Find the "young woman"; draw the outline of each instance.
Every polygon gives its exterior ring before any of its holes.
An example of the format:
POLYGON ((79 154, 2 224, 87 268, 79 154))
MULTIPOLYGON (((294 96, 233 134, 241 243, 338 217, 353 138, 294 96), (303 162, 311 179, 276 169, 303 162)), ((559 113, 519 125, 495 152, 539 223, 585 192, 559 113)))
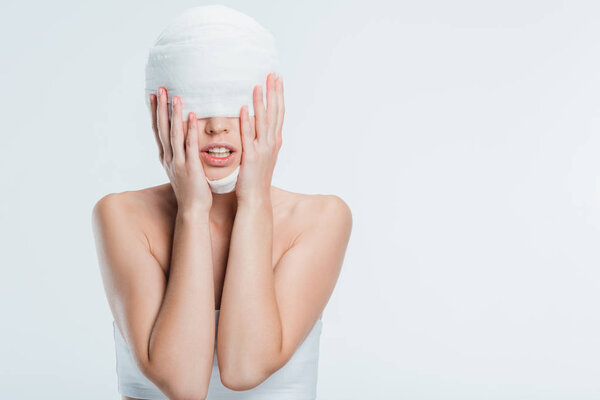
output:
POLYGON ((282 140, 284 97, 282 79, 271 72, 266 79, 266 106, 263 101, 262 85, 254 86, 252 96, 255 116, 249 116, 247 105, 242 106, 238 117, 213 116, 199 119, 192 111, 184 122, 182 97, 170 96, 163 86, 158 89, 159 96, 150 93, 152 121, 160 158, 170 182, 140 190, 108 194, 98 201, 93 210, 93 225, 102 277, 114 322, 119 392, 124 398, 188 400, 195 399, 315 399, 321 316, 338 278, 351 232, 352 218, 348 205, 337 195, 314 195, 295 193, 271 185, 271 179, 282 140), (219 193, 212 192, 208 180, 218 180, 240 167, 234 192, 219 193), (230 155, 207 151, 216 147, 229 149, 230 155), (169 101, 172 105, 172 116, 169 120, 169 101))

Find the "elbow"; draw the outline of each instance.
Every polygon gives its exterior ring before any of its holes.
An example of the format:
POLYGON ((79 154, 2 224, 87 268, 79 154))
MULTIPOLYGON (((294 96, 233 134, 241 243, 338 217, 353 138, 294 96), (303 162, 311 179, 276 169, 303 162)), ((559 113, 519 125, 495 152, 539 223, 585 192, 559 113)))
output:
POLYGON ((206 395, 201 395, 196 393, 190 392, 182 392, 176 393, 172 392, 169 394, 166 392, 162 392, 167 395, 170 400, 206 400, 206 395))
POLYGON ((202 388, 192 387, 184 387, 176 385, 171 385, 166 387, 163 392, 172 400, 206 400, 207 396, 207 391, 202 388))
POLYGON ((180 371, 174 370, 169 371, 165 369, 158 370, 151 367, 146 367, 142 372, 152 382, 171 400, 206 400, 208 392, 208 382, 204 383, 205 379, 202 379, 198 376, 191 376, 180 371))
POLYGON ((174 400, 206 400, 207 395, 206 394, 202 394, 190 392, 189 393, 185 393, 175 394, 169 395, 169 399, 174 400))
POLYGON ((264 355, 258 359, 251 359, 247 358, 243 359, 238 358, 227 362, 222 361, 225 357, 219 358, 219 371, 221 383, 226 387, 235 391, 241 391, 253 389, 258 386, 281 368, 288 359, 283 355, 273 356, 266 356, 264 355))
POLYGON ((227 369, 220 370, 220 379, 222 384, 229 389, 236 391, 243 391, 252 389, 260 384, 270 376, 270 374, 260 371, 256 368, 252 368, 244 369, 240 368, 236 369, 229 368, 227 369))

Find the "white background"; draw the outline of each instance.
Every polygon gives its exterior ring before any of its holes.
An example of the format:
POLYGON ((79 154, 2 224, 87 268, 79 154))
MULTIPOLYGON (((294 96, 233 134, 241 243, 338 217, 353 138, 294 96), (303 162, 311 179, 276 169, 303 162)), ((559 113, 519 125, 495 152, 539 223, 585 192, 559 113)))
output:
MULTIPOLYGON (((229 1, 224 3, 254 17, 277 36, 287 101, 284 141, 272 184, 296 192, 337 194, 350 205, 354 218, 353 231, 340 280, 324 314, 318 389, 319 399, 600 399, 600 178, 600 4, 594 1, 229 1)), ((0 11, 1 63, 0 250, 1 280, 0 398, 7 399, 117 399, 112 319, 101 282, 91 230, 91 211, 95 202, 107 193, 138 189, 169 182, 160 164, 143 97, 145 61, 148 49, 168 20, 191 6, 212 3, 188 1, 39 1, 2 3, 0 11)))

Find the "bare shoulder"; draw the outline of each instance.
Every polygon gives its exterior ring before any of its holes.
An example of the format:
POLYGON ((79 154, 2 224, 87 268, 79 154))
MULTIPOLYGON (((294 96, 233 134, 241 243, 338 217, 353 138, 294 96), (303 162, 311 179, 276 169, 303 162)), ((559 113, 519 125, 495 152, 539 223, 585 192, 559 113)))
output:
POLYGON ((292 192, 277 188, 276 190, 278 199, 277 206, 282 209, 281 213, 285 214, 287 222, 291 223, 301 232, 311 229, 317 228, 321 229, 329 227, 351 230, 352 226, 352 214, 349 205, 339 196, 332 194, 307 194, 292 192))
POLYGON ((125 212, 129 215, 142 215, 159 211, 164 212, 172 209, 173 204, 169 196, 173 191, 169 191, 168 184, 161 185, 135 190, 131 190, 106 194, 95 203, 94 212, 100 207, 117 208, 125 212))
POLYGON ((96 224, 99 218, 104 219, 118 220, 118 225, 123 226, 124 229, 134 229, 147 239, 158 226, 164 229, 169 227, 169 217, 176 209, 173 208, 172 194, 166 184, 137 190, 131 190, 106 194, 95 203, 92 214, 93 223, 96 224))

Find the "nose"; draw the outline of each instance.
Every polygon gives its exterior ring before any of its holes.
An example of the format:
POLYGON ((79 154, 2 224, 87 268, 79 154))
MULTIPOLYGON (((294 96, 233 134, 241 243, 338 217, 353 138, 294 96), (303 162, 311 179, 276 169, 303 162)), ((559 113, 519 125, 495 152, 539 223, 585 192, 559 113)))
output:
POLYGON ((227 124, 227 120, 224 118, 216 117, 208 118, 205 128, 206 133, 210 135, 215 135, 219 134, 223 132, 227 133, 231 132, 227 124))

